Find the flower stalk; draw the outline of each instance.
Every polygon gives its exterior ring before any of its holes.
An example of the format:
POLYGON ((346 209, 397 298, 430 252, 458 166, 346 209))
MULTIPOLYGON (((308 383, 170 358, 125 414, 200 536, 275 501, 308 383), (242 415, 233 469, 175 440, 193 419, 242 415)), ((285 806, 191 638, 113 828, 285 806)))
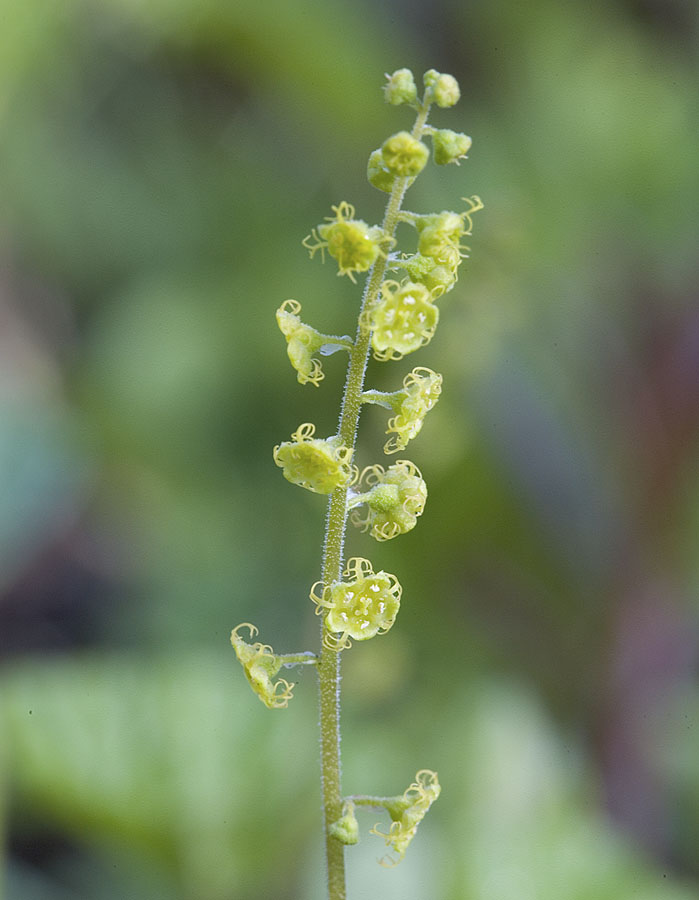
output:
POLYGON ((300 320, 301 304, 287 299, 277 312, 277 322, 287 342, 287 353, 300 383, 318 386, 324 375, 318 356, 345 350, 349 356, 337 434, 316 439, 314 425, 306 423, 274 449, 274 459, 287 480, 313 492, 329 495, 320 579, 309 592, 321 621, 319 653, 276 654, 269 645, 246 643, 237 631, 246 627, 254 638, 257 629, 246 623, 233 630, 231 641, 250 684, 268 708, 285 708, 292 696, 293 684, 277 678, 280 668, 313 663, 319 676, 321 776, 329 900, 346 900, 345 849, 360 840, 355 806, 384 808, 392 821, 387 832, 374 825, 371 833, 381 836, 394 854, 384 864, 400 862, 418 824, 441 791, 436 773, 422 769, 404 794, 392 797, 342 796, 340 732, 340 660, 353 643, 384 634, 393 626, 400 607, 402 589, 395 575, 374 568, 369 560, 353 557, 344 563, 344 545, 348 521, 367 530, 378 541, 389 540, 413 528, 425 505, 428 491, 419 469, 409 460, 398 460, 387 469, 377 464, 365 467, 361 475, 355 464, 358 422, 363 403, 381 406, 391 411, 384 453, 396 453, 418 434, 428 411, 435 405, 441 391, 442 376, 422 366, 405 376, 402 389, 389 393, 363 387, 370 353, 380 362, 398 360, 428 343, 437 327, 440 312, 434 302, 453 288, 466 249, 459 240, 471 231, 471 215, 483 205, 474 196, 466 213, 444 212, 424 216, 401 209, 406 192, 431 156, 423 137, 431 138, 436 164, 459 163, 472 143, 467 136, 426 126, 431 104, 445 109, 457 103, 460 93, 456 79, 432 69, 424 75, 424 97, 419 101, 412 72, 403 68, 389 76, 383 92, 389 104, 412 106, 417 114, 411 131, 396 132, 370 155, 366 175, 373 186, 389 194, 382 224, 373 226, 355 217, 355 207, 344 201, 332 208, 334 213, 303 242, 312 257, 319 250, 336 259, 339 275, 367 274, 354 339, 322 334, 300 320), (394 252, 398 224, 413 226, 419 237, 417 252, 407 255, 394 252), (386 278, 386 274, 402 268, 408 274, 402 281, 386 278))
MULTIPOLYGON (((340 817, 342 808, 340 736, 339 716, 340 712, 340 655, 322 644, 318 666, 320 706, 321 772, 326 839, 326 856, 328 887, 328 900, 346 900, 344 846, 332 833, 331 826, 340 817)), ((363 329, 359 324, 354 346, 351 351, 341 409, 339 433, 344 445, 354 448, 362 400, 364 378, 370 351, 371 332, 363 329)), ((347 518, 347 486, 336 488, 329 500, 323 554, 322 580, 326 583, 340 579, 347 518)), ((390 238, 394 237, 402 203, 410 178, 401 176, 394 182, 381 229, 390 238)), ((358 317, 375 306, 387 267, 387 258, 379 256, 370 271, 358 317)), ((419 111, 412 133, 412 137, 419 138, 427 119, 429 106, 419 111)))

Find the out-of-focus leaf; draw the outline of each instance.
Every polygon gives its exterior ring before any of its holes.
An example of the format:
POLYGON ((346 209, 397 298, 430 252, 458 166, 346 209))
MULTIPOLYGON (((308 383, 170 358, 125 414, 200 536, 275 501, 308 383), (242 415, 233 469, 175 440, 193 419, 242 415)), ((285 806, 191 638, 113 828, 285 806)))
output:
POLYGON ((30 559, 37 546, 48 540, 77 514, 91 480, 92 462, 88 439, 69 411, 57 404, 50 405, 38 399, 22 398, 0 400, 0 544, 0 585, 9 585, 30 559))
POLYGON ((293 862, 307 829, 317 824, 316 746, 313 702, 295 700, 293 713, 271 714, 255 700, 234 660, 202 656, 137 663, 126 658, 25 666, 4 673, 0 711, 10 770, 20 807, 35 812, 89 844, 122 844, 176 870, 183 897, 209 900, 246 895, 250 885, 266 883, 270 892, 293 862))

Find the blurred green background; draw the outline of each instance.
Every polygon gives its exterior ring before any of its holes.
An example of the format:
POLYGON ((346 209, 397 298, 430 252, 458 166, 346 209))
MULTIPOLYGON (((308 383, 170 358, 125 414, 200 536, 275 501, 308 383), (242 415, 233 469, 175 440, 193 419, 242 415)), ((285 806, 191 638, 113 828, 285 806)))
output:
MULTIPOLYGON (((384 845, 366 832, 378 817, 364 815, 362 842, 347 852, 350 900, 690 900, 699 894, 699 305, 697 301, 696 5, 690 0, 411 2, 354 0, 0 0, 0 790, 1 878, 7 900, 319 900, 323 897, 315 683, 304 671, 289 710, 269 713, 251 694, 227 641, 232 625, 252 619, 279 652, 315 648, 317 623, 306 595, 318 572, 326 500, 285 483, 270 452, 304 420, 333 433, 344 375, 340 357, 328 359, 321 389, 297 385, 273 313, 287 296, 303 302, 304 317, 326 333, 353 331, 358 289, 302 250, 301 239, 343 198, 368 222, 380 221, 385 197, 365 183, 365 158, 390 133, 411 126, 411 111, 382 104, 384 73, 403 66, 451 72, 462 85, 462 103, 432 121, 474 137, 470 159, 459 167, 429 168, 407 197, 413 211, 461 208, 459 197, 478 193, 484 200, 459 285, 442 303, 443 323, 429 346, 398 365, 371 363, 368 385, 393 391, 414 364, 443 372, 445 393, 408 452, 429 482, 430 500, 416 530, 386 546, 353 532, 347 549, 398 575, 405 591, 396 629, 347 653, 344 668, 344 787, 349 792, 399 793, 422 766, 438 770, 444 791, 397 870, 376 866, 384 845)), ((358 463, 380 462, 386 413, 371 407, 363 414, 358 463)))

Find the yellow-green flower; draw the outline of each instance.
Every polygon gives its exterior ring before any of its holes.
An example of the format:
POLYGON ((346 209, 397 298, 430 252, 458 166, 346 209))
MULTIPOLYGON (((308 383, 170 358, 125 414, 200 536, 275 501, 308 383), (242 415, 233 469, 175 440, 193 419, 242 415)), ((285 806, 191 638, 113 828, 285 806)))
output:
POLYGON ((297 372, 297 381, 302 384, 311 383, 317 386, 324 377, 320 360, 314 355, 324 348, 335 350, 352 347, 351 339, 322 334, 310 326, 303 323, 298 314, 301 310, 301 304, 292 299, 287 299, 276 312, 277 323, 287 342, 287 351, 290 362, 297 372))
POLYGON ((435 332, 439 317, 439 311, 432 301, 432 296, 429 290, 422 284, 406 281, 401 284, 392 280, 384 281, 381 287, 381 299, 372 309, 365 311, 361 318, 362 327, 372 331, 372 345, 375 358, 382 361, 396 360, 428 343, 435 332))
POLYGON ((397 858, 388 857, 381 861, 386 865, 396 865, 404 856, 407 848, 416 833, 418 826, 434 801, 439 797, 441 789, 436 772, 424 769, 418 772, 414 783, 409 786, 402 796, 397 798, 386 807, 393 820, 388 832, 382 832, 377 824, 370 832, 383 838, 388 846, 395 852, 397 858))
POLYGON ((365 490, 352 496, 348 504, 353 508, 352 517, 353 524, 365 530, 370 530, 371 536, 380 541, 389 540, 412 529, 415 525, 417 519, 423 512, 427 497, 427 488, 419 470, 411 461, 400 460, 385 470, 381 465, 374 465, 363 470, 359 480, 360 484, 365 490), (360 505, 366 507, 362 510, 358 509, 360 505))
POLYGON ((380 226, 370 226, 362 220, 355 219, 355 208, 350 204, 344 201, 337 206, 331 207, 336 215, 327 218, 327 222, 320 225, 308 236, 304 239, 303 244, 309 251, 311 258, 319 249, 323 258, 325 249, 338 263, 338 275, 347 275, 355 282, 354 273, 367 271, 382 252, 382 244, 387 240, 380 226))
POLYGON ((271 647, 258 642, 251 644, 243 640, 238 633, 241 628, 249 629, 251 639, 257 635, 258 629, 250 623, 241 623, 231 632, 231 643, 238 659, 252 688, 262 702, 270 709, 285 708, 292 697, 293 684, 283 679, 273 680, 284 663, 274 653, 271 647))
POLYGON ((436 214, 420 215, 406 212, 401 214, 401 220, 412 224, 418 231, 418 253, 393 260, 390 267, 404 269, 412 281, 423 285, 431 292, 434 299, 451 290, 458 279, 458 269, 462 259, 468 255, 469 247, 461 243, 461 238, 472 233, 472 214, 484 207, 478 196, 463 199, 470 205, 462 214, 447 210, 436 214))
POLYGON ((443 377, 427 367, 415 367, 403 380, 403 390, 396 393, 392 404, 397 414, 389 420, 386 434, 394 433, 384 446, 384 453, 390 454, 403 450, 407 445, 421 430, 425 416, 436 404, 441 393, 443 377))
POLYGON ((311 589, 310 598, 316 605, 317 614, 325 614, 325 632, 323 644, 330 649, 340 651, 351 646, 351 639, 360 641, 385 633, 392 627, 399 609, 402 588, 394 575, 382 571, 374 573, 371 563, 365 559, 356 557, 348 560, 342 581, 334 582, 328 585, 318 581, 311 589))
POLYGON ((435 229, 427 228, 422 232, 419 242, 419 253, 434 260, 436 264, 444 267, 455 276, 461 261, 462 255, 459 245, 435 229))
POLYGON ((446 267, 455 273, 460 263, 462 255, 462 249, 460 245, 460 238, 465 232, 464 220, 462 216, 452 212, 444 212, 437 215, 422 217, 417 223, 419 234, 418 251, 422 256, 432 258, 436 263, 446 267))
POLYGON ((412 222, 418 230, 419 236, 419 252, 425 256, 429 256, 440 261, 444 261, 442 254, 445 247, 453 247, 457 252, 456 265, 469 248, 460 244, 462 237, 471 234, 473 225, 471 216, 484 207, 480 198, 474 195, 470 198, 463 198, 468 205, 468 209, 461 213, 446 210, 436 214, 421 215, 409 214, 405 216, 406 220, 412 222))
POLYGON ((434 235, 439 235, 441 239, 451 241, 458 246, 460 238, 466 231, 465 220, 465 213, 460 214, 452 211, 443 211, 439 213, 423 215, 416 218, 415 223, 420 234, 426 233, 434 235))
POLYGON ((338 487, 349 484, 357 474, 351 465, 353 450, 343 445, 339 436, 335 436, 325 439, 314 439, 315 427, 312 423, 304 423, 291 435, 292 441, 275 446, 273 454, 276 464, 283 469, 283 475, 289 481, 319 494, 329 494, 338 487))

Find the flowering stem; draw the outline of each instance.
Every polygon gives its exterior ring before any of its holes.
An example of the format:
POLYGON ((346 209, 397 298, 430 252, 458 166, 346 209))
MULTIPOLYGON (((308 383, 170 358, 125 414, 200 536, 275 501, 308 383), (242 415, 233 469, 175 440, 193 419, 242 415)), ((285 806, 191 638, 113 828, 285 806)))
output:
MULTIPOLYGON (((344 861, 344 844, 331 834, 330 827, 342 814, 339 710, 340 702, 339 685, 340 653, 323 645, 321 624, 321 648, 318 664, 320 703, 321 768, 326 845, 328 900, 346 900, 344 861)), ((358 422, 362 401, 362 391, 370 347, 371 332, 358 326, 355 342, 351 349, 338 432, 343 445, 354 449, 358 422)), ((326 585, 341 579, 344 539, 347 520, 347 486, 334 489, 329 501, 324 542, 322 580, 326 585)), ((398 223, 404 194, 411 181, 409 177, 398 177, 395 182, 388 201, 382 227, 386 237, 391 243, 398 223)), ((387 256, 380 255, 370 270, 363 297, 360 315, 375 305, 388 263, 387 256)), ((412 132, 412 136, 419 139, 424 130, 429 108, 427 102, 419 110, 412 132)))

